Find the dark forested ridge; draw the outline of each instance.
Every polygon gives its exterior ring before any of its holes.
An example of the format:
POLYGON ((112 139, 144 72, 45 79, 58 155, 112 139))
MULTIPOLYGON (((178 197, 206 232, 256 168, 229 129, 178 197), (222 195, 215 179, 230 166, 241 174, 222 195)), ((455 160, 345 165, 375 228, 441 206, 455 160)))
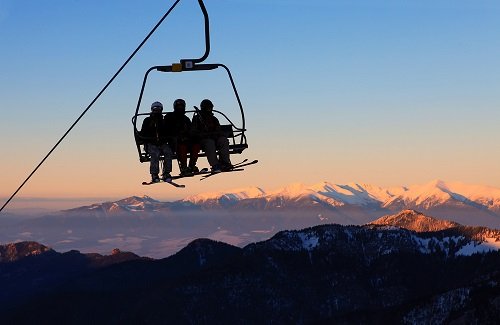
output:
MULTIPOLYGON (((500 253, 496 245, 500 237, 498 231, 482 227, 463 227, 450 222, 449 228, 433 231, 419 232, 385 224, 358 226, 323 225, 296 231, 283 231, 268 240, 240 248, 207 239, 195 240, 176 254, 160 260, 144 259, 133 254, 116 251, 111 255, 84 254, 74 251, 62 254, 35 243, 18 243, 20 256, 0 261, 0 314, 3 322, 28 323, 195 323, 384 323, 446 323, 454 320, 467 323, 494 324, 500 319, 500 253)), ((0 246, 3 257, 5 246, 0 246)), ((416 218, 411 213, 406 218, 416 218)))

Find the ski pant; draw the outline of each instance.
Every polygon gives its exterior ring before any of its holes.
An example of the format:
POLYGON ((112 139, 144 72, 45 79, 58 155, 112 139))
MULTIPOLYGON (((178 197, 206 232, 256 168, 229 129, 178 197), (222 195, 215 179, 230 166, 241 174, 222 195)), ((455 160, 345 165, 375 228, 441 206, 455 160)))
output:
POLYGON ((205 152, 209 163, 212 168, 216 165, 225 165, 227 166, 231 164, 230 160, 229 149, 229 140, 225 137, 222 136, 215 139, 210 138, 206 138, 201 140, 201 147, 205 152), (217 157, 217 148, 219 155, 219 160, 217 157))
POLYGON ((156 145, 151 144, 147 144, 145 150, 149 153, 151 157, 150 166, 150 173, 155 175, 159 175, 159 165, 160 155, 162 154, 164 155, 163 174, 170 173, 172 170, 172 150, 168 144, 156 145))
POLYGON ((177 145, 176 150, 177 154, 177 158, 181 167, 186 167, 187 165, 187 156, 188 152, 190 153, 190 157, 189 166, 193 168, 196 164, 198 157, 198 156, 200 149, 200 144, 196 143, 179 142, 177 145))

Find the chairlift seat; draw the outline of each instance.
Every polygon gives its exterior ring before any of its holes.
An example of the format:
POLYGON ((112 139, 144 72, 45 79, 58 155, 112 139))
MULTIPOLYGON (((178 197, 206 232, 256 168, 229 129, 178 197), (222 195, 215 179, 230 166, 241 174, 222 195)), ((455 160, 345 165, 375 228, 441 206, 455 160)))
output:
MULTIPOLYGON (((226 124, 220 126, 224 135, 229 141, 229 154, 240 154, 249 147, 244 136, 241 131, 237 130, 232 124, 226 124)), ((145 150, 144 146, 144 142, 138 134, 135 135, 136 142, 140 148, 140 163, 147 162, 151 161, 151 156, 145 150)), ((206 154, 202 149, 197 156, 202 157, 206 157, 206 154)), ((175 151, 173 153, 172 160, 177 159, 177 155, 175 151)), ((165 158, 161 154, 160 159, 162 160, 165 158)), ((190 156, 190 152, 187 155, 188 159, 190 156)))

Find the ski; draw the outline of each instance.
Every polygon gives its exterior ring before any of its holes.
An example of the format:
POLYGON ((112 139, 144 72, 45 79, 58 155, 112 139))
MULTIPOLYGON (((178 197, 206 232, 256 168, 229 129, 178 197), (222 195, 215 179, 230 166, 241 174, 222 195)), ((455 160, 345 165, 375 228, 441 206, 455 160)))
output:
POLYGON ((193 176, 209 174, 210 172, 208 168, 202 168, 199 172, 186 175, 178 175, 170 177, 167 181, 160 180, 160 182, 142 182, 142 185, 152 185, 158 183, 168 183, 174 187, 183 188, 185 187, 185 185, 176 183, 173 180, 189 177, 193 177, 193 176))
POLYGON ((184 175, 180 175, 172 176, 171 179, 179 179, 184 178, 191 177, 199 175, 203 175, 209 173, 210 173, 209 169, 205 167, 206 168, 203 168, 197 172, 195 173, 184 175))
POLYGON ((142 182, 142 185, 151 185, 159 183, 167 183, 175 187, 182 188, 186 185, 176 183, 173 180, 201 175, 202 175, 201 180, 203 180, 207 178, 218 174, 236 171, 241 171, 245 170, 242 167, 258 163, 258 160, 255 160, 248 162, 248 159, 244 159, 244 160, 236 164, 232 165, 231 169, 227 171, 222 171, 218 173, 213 173, 207 168, 202 168, 199 172, 191 174, 185 175, 180 175, 172 176, 169 181, 160 180, 160 182, 142 182))
POLYGON ((239 168, 258 163, 258 160, 254 160, 249 162, 245 162, 248 160, 246 159, 241 162, 235 165, 233 165, 233 169, 235 168, 239 168))
POLYGON ((226 173, 239 171, 243 171, 245 169, 236 168, 234 168, 226 171, 222 171, 214 173, 214 172, 207 173, 207 174, 202 176, 200 180, 204 180, 212 176, 221 174, 226 173))
POLYGON ((244 159, 244 160, 238 163, 232 165, 233 167, 233 168, 238 166, 248 161, 248 159, 244 159))
POLYGON ((167 183, 175 187, 180 188, 185 188, 185 185, 176 183, 171 180, 167 180, 167 181, 160 180, 159 182, 142 182, 142 185, 150 185, 163 183, 167 183))
POLYGON ((232 167, 231 169, 226 171, 222 171, 217 173, 210 172, 205 175, 204 174, 200 180, 203 180, 207 178, 218 174, 236 171, 242 171, 245 169, 241 168, 250 165, 252 165, 258 163, 258 160, 254 160, 250 162, 246 162, 248 161, 248 159, 244 159, 242 162, 232 165, 232 167))

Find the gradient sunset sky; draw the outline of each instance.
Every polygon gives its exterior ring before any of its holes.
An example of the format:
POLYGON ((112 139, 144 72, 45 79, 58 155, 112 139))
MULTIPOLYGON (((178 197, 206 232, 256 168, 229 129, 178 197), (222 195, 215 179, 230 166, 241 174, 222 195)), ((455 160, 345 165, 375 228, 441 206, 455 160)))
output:
MULTIPOLYGON (((144 73, 149 67, 201 56, 204 50, 202 16, 195 0, 183 0, 146 45, 20 193, 19 197, 68 198, 116 198, 145 194, 158 199, 171 200, 203 192, 251 186, 277 188, 293 182, 312 184, 323 180, 339 184, 358 182, 386 186, 409 185, 439 179, 500 187, 500 1, 442 1, 320 0, 316 1, 272 0, 205 0, 211 21, 211 53, 206 63, 224 63, 231 69, 245 109, 250 149, 240 156, 233 156, 233 163, 245 158, 261 160, 244 172, 217 176, 202 182, 196 178, 181 181, 187 189, 177 189, 166 185, 142 186, 141 182, 149 179, 148 165, 139 163, 134 143, 131 123, 144 73)), ((137 1, 0 0, 0 151, 0 198, 9 197, 89 103, 174 1, 137 1)), ((175 97, 185 98, 189 106, 198 105, 203 98, 212 98, 215 106, 232 117, 238 117, 228 80, 222 71, 177 74, 164 78, 153 78, 145 96, 145 106, 158 99, 169 111, 175 97)), ((200 158, 199 167, 207 166, 205 158, 200 158)))

